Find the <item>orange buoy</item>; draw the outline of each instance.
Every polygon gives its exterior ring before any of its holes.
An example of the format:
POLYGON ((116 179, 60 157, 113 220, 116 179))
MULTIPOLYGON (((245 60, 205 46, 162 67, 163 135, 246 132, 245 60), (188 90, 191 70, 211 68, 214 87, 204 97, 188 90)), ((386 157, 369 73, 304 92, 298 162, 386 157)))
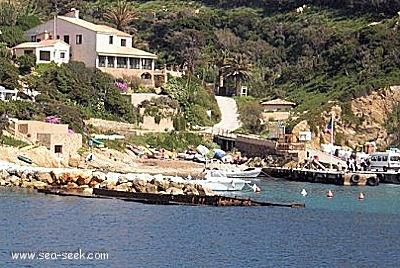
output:
POLYGON ((326 193, 327 198, 333 198, 334 195, 333 194, 331 190, 328 190, 327 195, 326 193))
POLYGON ((364 198, 364 195, 362 191, 359 195, 358 199, 360 200, 364 200, 365 196, 364 198))

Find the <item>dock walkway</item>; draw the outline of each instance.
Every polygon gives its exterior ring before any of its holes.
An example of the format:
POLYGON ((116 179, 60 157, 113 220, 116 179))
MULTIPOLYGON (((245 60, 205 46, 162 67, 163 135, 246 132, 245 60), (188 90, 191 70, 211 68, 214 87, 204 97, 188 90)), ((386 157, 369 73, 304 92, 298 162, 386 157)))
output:
POLYGON ((377 186, 381 182, 385 182, 387 175, 382 173, 377 174, 373 172, 352 172, 350 173, 342 171, 324 170, 317 170, 301 168, 291 168, 271 167, 263 168, 263 172, 269 176, 277 178, 282 178, 287 180, 309 182, 314 183, 333 184, 337 185, 354 186, 377 186))

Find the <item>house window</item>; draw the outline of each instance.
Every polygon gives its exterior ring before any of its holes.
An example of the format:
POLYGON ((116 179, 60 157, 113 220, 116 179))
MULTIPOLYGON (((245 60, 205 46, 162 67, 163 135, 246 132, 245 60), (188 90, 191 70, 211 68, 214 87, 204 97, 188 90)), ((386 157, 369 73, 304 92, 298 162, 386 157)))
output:
POLYGON ((82 35, 76 35, 76 44, 82 44, 82 35))
POLYGON ((57 153, 62 153, 62 145, 55 145, 54 148, 54 152, 57 153))
POLYGON ((64 42, 68 44, 69 44, 69 35, 64 35, 64 42))
POLYGON ((60 35, 57 35, 57 40, 61 39, 60 38, 60 35))
POLYGON ((134 58, 130 58, 130 69, 140 69, 140 59, 134 58))
POLYGON ((126 47, 126 39, 121 39, 121 45, 122 47, 126 47))
POLYGON ((33 50, 24 50, 24 55, 32 55, 33 54, 33 50))
POLYGON ((31 42, 35 42, 36 40, 36 36, 31 36, 31 42))
POLYGON ((106 67, 106 56, 99 56, 99 60, 98 65, 100 67, 106 67))
POLYGON ((112 46, 113 42, 113 36, 109 36, 109 44, 111 44, 112 46))
POLYGON ((108 63, 107 67, 114 68, 115 67, 114 63, 115 57, 111 56, 109 56, 108 59, 108 63))
POLYGON ((117 68, 127 68, 127 58, 121 57, 117 57, 117 68))
POLYGON ((142 69, 144 69, 151 70, 152 68, 152 59, 143 59, 142 62, 142 69))
POLYGON ((50 51, 40 51, 39 54, 39 59, 42 61, 50 61, 50 51))
POLYGON ((65 52, 61 52, 60 54, 60 58, 64 59, 65 57, 65 52))

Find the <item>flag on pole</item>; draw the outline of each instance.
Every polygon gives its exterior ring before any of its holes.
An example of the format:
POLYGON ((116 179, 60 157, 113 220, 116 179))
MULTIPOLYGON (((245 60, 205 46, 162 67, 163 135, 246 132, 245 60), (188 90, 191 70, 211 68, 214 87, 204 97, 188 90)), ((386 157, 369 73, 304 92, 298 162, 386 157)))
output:
POLYGON ((328 123, 326 128, 325 131, 327 133, 332 134, 333 130, 332 122, 332 118, 328 123))

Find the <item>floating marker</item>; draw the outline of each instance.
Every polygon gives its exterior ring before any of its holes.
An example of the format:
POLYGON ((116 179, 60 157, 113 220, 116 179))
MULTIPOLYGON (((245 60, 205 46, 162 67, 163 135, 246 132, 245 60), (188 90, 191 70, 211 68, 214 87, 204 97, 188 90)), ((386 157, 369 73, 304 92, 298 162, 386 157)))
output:
POLYGON ((253 184, 252 188, 255 193, 257 193, 261 192, 261 189, 255 184, 253 184))
POLYGON ((303 188, 301 192, 301 193, 303 196, 307 196, 308 192, 307 194, 307 191, 303 188))
POLYGON ((333 194, 331 190, 328 190, 327 194, 325 195, 329 198, 333 198, 334 195, 333 194))
POLYGON ((363 192, 360 193, 358 198, 360 199, 358 200, 364 200, 365 197, 364 196, 363 192))

